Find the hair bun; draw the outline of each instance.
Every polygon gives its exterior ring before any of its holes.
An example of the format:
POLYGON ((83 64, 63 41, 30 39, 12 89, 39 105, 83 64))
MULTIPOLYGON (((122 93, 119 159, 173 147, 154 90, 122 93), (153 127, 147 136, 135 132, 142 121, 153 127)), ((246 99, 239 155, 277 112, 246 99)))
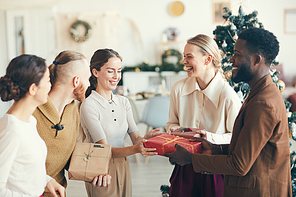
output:
POLYGON ((5 76, 0 78, 0 96, 2 101, 9 101, 14 99, 15 101, 19 100, 20 92, 20 90, 17 84, 13 82, 11 78, 9 76, 5 75, 5 76))

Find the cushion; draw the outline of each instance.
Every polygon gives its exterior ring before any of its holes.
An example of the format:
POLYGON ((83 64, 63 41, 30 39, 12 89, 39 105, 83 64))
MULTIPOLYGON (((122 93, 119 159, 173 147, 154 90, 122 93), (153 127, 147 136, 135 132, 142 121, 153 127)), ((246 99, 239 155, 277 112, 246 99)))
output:
POLYGON ((290 109, 291 112, 295 112, 296 110, 296 93, 295 93, 291 95, 290 95, 287 100, 292 104, 291 108, 290 109))

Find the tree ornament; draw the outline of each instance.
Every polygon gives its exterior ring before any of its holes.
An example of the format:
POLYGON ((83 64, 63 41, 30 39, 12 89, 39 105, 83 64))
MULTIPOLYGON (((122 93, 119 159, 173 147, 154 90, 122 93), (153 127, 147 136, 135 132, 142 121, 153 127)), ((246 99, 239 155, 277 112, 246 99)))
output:
POLYGON ((292 112, 288 111, 286 113, 288 118, 290 118, 292 114, 292 112))
POLYGON ((254 27, 259 28, 260 28, 260 26, 257 22, 254 26, 254 27))
POLYGON ((293 139, 296 140, 296 124, 293 122, 292 121, 290 128, 290 132, 292 136, 293 139))
POLYGON ((245 14, 243 10, 241 5, 240 4, 239 11, 238 12, 240 16, 244 16, 245 14))
POLYGON ((224 14, 225 13, 222 17, 226 20, 224 21, 228 21, 230 16, 232 15, 232 13, 229 9, 228 7, 224 7, 223 10, 224 14))
POLYGON ((135 68, 135 72, 140 72, 140 69, 139 68, 135 68))
POLYGON ((282 80, 278 80, 277 83, 278 86, 281 92, 283 92, 285 88, 285 84, 282 80))
POLYGON ((222 45, 223 48, 227 47, 227 42, 226 44, 225 39, 222 45))
POLYGON ((276 69, 272 69, 272 71, 270 68, 270 74, 273 75, 276 71, 276 69))
POLYGON ((243 103, 244 99, 244 94, 241 90, 237 92, 238 96, 243 103))
POLYGON ((224 75, 226 79, 230 80, 232 76, 232 72, 233 71, 229 70, 225 72, 224 71, 224 75))
POLYGON ((236 30, 237 29, 235 25, 234 26, 233 22, 230 29, 232 30, 236 30))
POLYGON ((90 36, 92 32, 92 28, 91 28, 90 24, 85 21, 79 20, 77 20, 77 21, 73 23, 70 29, 70 31, 71 35, 74 40, 74 41, 79 42, 83 42, 89 39, 90 36), (86 30, 85 29, 85 33, 84 35, 80 35, 78 31, 77 32, 77 28, 79 25, 83 25, 84 26, 86 30))

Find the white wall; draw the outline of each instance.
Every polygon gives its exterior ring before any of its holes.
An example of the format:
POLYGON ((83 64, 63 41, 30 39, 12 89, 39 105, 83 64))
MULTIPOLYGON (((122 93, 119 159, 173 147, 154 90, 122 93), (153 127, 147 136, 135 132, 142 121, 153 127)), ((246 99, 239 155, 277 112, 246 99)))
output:
MULTIPOLYGON (((168 7, 172 0, 107 0, 87 0, 83 1, 79 0, 32 0, 28 1, 16 0, 0 0, 0 9, 20 8, 50 6, 56 6, 57 12, 61 13, 84 12, 90 12, 103 13, 107 11, 117 11, 122 18, 129 18, 133 20, 138 28, 143 42, 144 50, 142 53, 142 59, 147 60, 151 64, 157 63, 157 49, 158 45, 161 41, 161 33, 168 27, 176 27, 180 29, 181 33, 179 39, 185 41, 190 37, 200 33, 211 35, 216 25, 212 21, 212 0, 183 0, 185 7, 185 11, 183 15, 178 17, 171 16, 168 11, 168 7)), ((291 85, 296 75, 296 69, 293 69, 294 62, 292 52, 296 44, 296 34, 284 34, 284 10, 290 8, 296 8, 296 0, 270 0, 266 2, 265 0, 246 0, 243 5, 246 13, 256 10, 259 12, 258 19, 264 24, 265 28, 273 32, 278 38, 281 44, 281 50, 279 56, 279 61, 283 64, 285 77, 288 85, 291 85)), ((237 14, 239 4, 240 0, 232 0, 232 9, 234 14, 237 14)), ((132 59, 133 54, 122 50, 127 57, 122 58, 132 59)), ((5 45, 1 44, 0 51, 4 50, 5 45)), ((2 20, 2 16, 0 22, 2 28, 2 20)), ((131 65, 131 61, 127 62, 131 65)), ((138 57, 133 58, 138 60, 138 57)))
MULTIPOLYGON (((7 46, 6 39, 5 40, 6 36, 5 25, 6 25, 5 20, 5 12, 0 10, 0 76, 6 75, 5 74, 6 68, 8 60, 7 56, 6 47, 7 46)), ((10 104, 5 103, 0 100, 0 118, 3 116, 8 109, 10 105, 10 104)))
MULTIPOLYGON (((176 27, 180 29, 181 33, 179 39, 185 41, 190 37, 200 33, 211 35, 217 24, 212 23, 212 1, 208 0, 183 0, 185 7, 185 11, 183 15, 178 17, 171 16, 168 11, 168 7, 172 0, 111 0, 107 1, 103 0, 87 0, 82 3, 78 0, 62 0, 57 4, 59 12, 82 12, 86 11, 95 12, 103 12, 107 10, 115 10, 119 12, 122 17, 131 18, 135 23, 139 29, 143 42, 144 47, 143 60, 148 60, 148 63, 155 64, 157 60, 157 47, 161 40, 161 33, 168 27, 176 27)), ((267 1, 263 0, 250 0, 243 3, 244 9, 247 14, 255 10, 259 11, 258 17, 259 21, 263 23, 265 29, 269 30, 275 34, 280 42, 281 48, 278 58, 283 65, 283 70, 287 85, 291 85, 296 78, 296 69, 294 69, 295 62, 292 52, 296 45, 296 34, 284 34, 284 9, 296 8, 296 0, 271 0, 267 1)), ((240 0, 232 0, 232 6, 233 14, 237 14, 240 0)))
MULTIPOLYGON (((117 10, 122 18, 131 18, 135 23, 138 28, 144 45, 143 60, 147 60, 151 64, 155 64, 157 59, 157 48, 161 40, 161 35, 164 30, 169 27, 176 27, 180 29, 181 33, 179 39, 185 41, 186 39, 199 33, 206 33, 211 35, 215 26, 212 22, 211 13, 211 1, 197 0, 192 0, 184 1, 185 9, 185 13, 179 17, 174 17, 169 14, 168 7, 171 0, 129 0, 112 0, 108 1, 100 0, 87 0, 82 4, 77 0, 69 1, 71 0, 65 0, 58 3, 58 10, 61 12, 83 12, 87 11, 92 12, 104 12, 108 10, 117 10)), ((128 55, 132 57, 133 53, 128 55)), ((127 57, 123 57, 123 59, 127 57)))
MULTIPOLYGON (((57 13, 67 13, 88 12, 103 13, 107 11, 115 11, 119 13, 120 17, 133 20, 139 31, 142 42, 143 50, 141 53, 136 53, 129 47, 121 46, 120 53, 129 65, 138 63, 142 60, 146 60, 151 64, 155 64, 159 58, 158 47, 161 40, 161 35, 164 30, 169 27, 177 27, 180 31, 179 40, 186 41, 188 38, 200 33, 211 35, 216 26, 222 24, 214 24, 212 17, 212 1, 208 0, 183 0, 185 7, 185 11, 183 15, 178 17, 174 17, 169 14, 168 7, 172 0, 83 0, 31 0, 27 1, 19 0, 0 0, 0 59, 0 74, 3 75, 8 62, 6 53, 5 36, 5 21, 5 16, 2 10, 14 8, 39 7, 55 6, 57 13)), ((278 57, 279 61, 283 64, 283 70, 286 81, 286 85, 291 85, 296 78, 296 69, 294 69, 295 62, 293 52, 296 45, 296 34, 284 34, 284 9, 296 8, 296 0, 250 0, 244 2, 244 9, 247 14, 255 10, 259 13, 258 17, 259 21, 263 23, 265 29, 272 31, 279 39, 281 46, 280 53, 278 57)), ((235 16, 237 13, 240 0, 232 0, 232 9, 235 16)), ((34 33, 38 32, 38 29, 33 29, 34 33)), ((53 56, 49 54, 45 57, 53 56)), ((2 110, 0 104, 0 112, 2 110)))

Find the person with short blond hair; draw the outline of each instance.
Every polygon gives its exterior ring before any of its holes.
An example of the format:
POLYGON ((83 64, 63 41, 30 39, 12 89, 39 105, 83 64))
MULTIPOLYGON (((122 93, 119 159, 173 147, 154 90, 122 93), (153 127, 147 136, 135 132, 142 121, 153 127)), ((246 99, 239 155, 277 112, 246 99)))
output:
MULTIPOLYGON (((47 173, 58 181, 62 185, 66 187, 67 183, 64 171, 68 169, 71 155, 73 151, 78 138, 79 125, 80 125, 78 109, 75 100, 80 101, 84 101, 85 97, 85 92, 89 84, 88 80, 90 76, 89 65, 84 55, 75 51, 61 51, 49 67, 50 73, 50 79, 52 86, 49 96, 46 103, 38 107, 33 114, 37 120, 37 129, 40 135, 45 142, 48 148, 48 153, 46 163, 47 173)), ((93 185, 102 185, 102 180, 99 184, 97 176, 94 180, 93 185)), ((109 176, 104 176, 105 181, 104 184, 107 185, 109 180, 108 181, 109 176)), ((47 190, 43 193, 45 197, 50 195, 47 190)))

